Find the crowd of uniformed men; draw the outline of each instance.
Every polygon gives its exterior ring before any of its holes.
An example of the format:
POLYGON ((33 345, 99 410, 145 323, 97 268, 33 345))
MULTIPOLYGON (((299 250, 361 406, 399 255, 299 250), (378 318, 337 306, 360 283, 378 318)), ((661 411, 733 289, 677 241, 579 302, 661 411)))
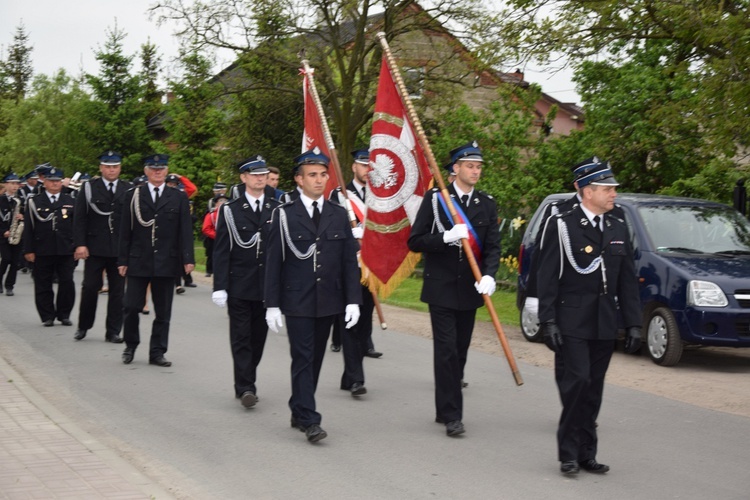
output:
MULTIPOLYGON (((332 328, 334 352, 343 349, 344 369, 340 387, 358 398, 366 394, 363 357, 379 357, 372 344, 373 297, 361 281, 358 252, 367 210, 368 150, 354 151, 347 196, 355 207, 356 225, 350 223, 339 188, 324 199, 330 159, 316 148, 296 157, 293 173, 296 189, 286 193, 277 188, 279 172, 258 155, 242 161, 236 167, 241 182, 230 187, 217 181, 201 224, 206 252, 206 276, 213 276, 212 302, 228 310, 235 396, 246 409, 257 404, 256 374, 269 328, 276 333, 286 323, 291 355, 291 426, 304 432, 310 443, 327 437, 314 401, 319 374, 332 328)), ((33 273, 35 304, 43 326, 71 325, 75 298, 74 271, 77 261, 85 261, 74 340, 82 341, 93 327, 100 294, 108 290, 104 340, 125 345, 121 362, 132 364, 140 341, 140 317, 148 311, 149 295, 154 313, 148 351, 148 363, 166 367, 173 296, 191 285, 194 267, 193 224, 189 198, 198 188, 186 177, 168 173, 168 156, 155 154, 144 159, 144 174, 130 182, 120 179, 122 156, 109 150, 99 157, 99 175, 88 179, 67 179, 61 169, 44 163, 22 178, 11 172, 2 179, 4 191, 0 196, 0 292, 13 297, 18 268, 33 273)), ((594 157, 573 167, 577 197, 548 211, 533 264, 531 292, 527 307, 538 312, 547 344, 556 353, 556 378, 563 406, 558 433, 559 458, 563 474, 608 472, 609 467, 596 461, 596 420, 620 309, 627 328, 626 350, 637 350, 640 339, 635 278, 626 226, 614 204, 616 183, 609 164, 594 157)), ((474 141, 455 148, 446 167, 450 175, 449 194, 464 223, 455 224, 437 188, 426 193, 412 225, 408 248, 425 256, 422 300, 428 304, 433 333, 436 422, 444 425, 447 436, 463 435, 464 371, 476 313, 484 295, 492 295, 501 252, 495 199, 477 189, 484 161, 481 149, 474 141), (476 281, 460 242, 469 238, 483 277, 476 281)))

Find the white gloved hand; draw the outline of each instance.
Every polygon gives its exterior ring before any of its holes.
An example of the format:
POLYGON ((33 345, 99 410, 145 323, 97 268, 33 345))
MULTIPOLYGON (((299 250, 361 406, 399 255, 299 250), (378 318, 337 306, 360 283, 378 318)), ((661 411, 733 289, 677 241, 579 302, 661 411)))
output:
POLYGON ((359 305, 355 304, 350 304, 346 306, 345 315, 346 329, 349 329, 356 325, 359 319, 360 315, 360 310, 359 305))
POLYGON ((456 224, 453 228, 443 233, 443 239, 444 243, 451 243, 459 240, 468 238, 468 230, 466 224, 456 224))
POLYGON ((283 327, 283 323, 282 316, 280 308, 274 307, 267 309, 265 318, 268 326, 274 333, 278 333, 279 329, 283 327))
POLYGON ((213 292, 211 297, 214 304, 222 308, 226 306, 228 295, 225 290, 219 290, 213 292))
POLYGON ((352 233, 355 239, 361 239, 363 238, 364 230, 362 227, 358 226, 352 228, 352 233))
POLYGON ((534 315, 538 315, 538 307, 539 303, 538 298, 534 297, 527 297, 524 304, 524 309, 530 313, 534 315))
POLYGON ((496 282, 494 278, 488 275, 484 275, 479 282, 475 282, 475 288, 479 294, 491 296, 495 292, 496 286, 496 282))

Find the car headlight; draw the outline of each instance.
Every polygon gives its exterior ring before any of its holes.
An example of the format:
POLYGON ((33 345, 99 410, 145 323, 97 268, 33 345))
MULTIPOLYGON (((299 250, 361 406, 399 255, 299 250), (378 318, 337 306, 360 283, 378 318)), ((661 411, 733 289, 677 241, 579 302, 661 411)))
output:
POLYGON ((687 294, 687 304, 700 307, 726 307, 728 303, 727 297, 719 286, 713 282, 693 280, 688 283, 687 294))

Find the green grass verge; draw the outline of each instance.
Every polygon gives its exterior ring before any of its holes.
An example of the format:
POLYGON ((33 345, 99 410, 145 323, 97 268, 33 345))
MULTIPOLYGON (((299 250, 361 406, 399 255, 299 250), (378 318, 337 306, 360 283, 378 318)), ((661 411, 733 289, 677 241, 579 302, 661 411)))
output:
MULTIPOLYGON (((428 311, 428 306, 419 299, 422 287, 422 282, 421 278, 411 277, 403 281, 400 286, 383 302, 387 304, 425 312, 428 311)), ((491 298, 501 324, 515 326, 519 326, 519 314, 516 305, 516 292, 498 288, 491 298)), ((477 320, 486 321, 490 321, 489 313, 485 307, 481 307, 477 312, 477 320)))

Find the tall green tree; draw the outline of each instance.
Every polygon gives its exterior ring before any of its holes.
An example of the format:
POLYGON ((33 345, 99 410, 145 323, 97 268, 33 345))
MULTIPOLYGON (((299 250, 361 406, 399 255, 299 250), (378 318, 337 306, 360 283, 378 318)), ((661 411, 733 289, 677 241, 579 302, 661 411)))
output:
POLYGON ((126 174, 134 175, 142 170, 141 158, 150 151, 149 141, 150 137, 146 127, 149 108, 142 100, 143 94, 140 77, 132 72, 133 55, 125 55, 123 49, 123 41, 127 35, 115 25, 114 29, 108 29, 105 45, 94 53, 100 66, 98 75, 88 74, 84 78, 92 90, 93 98, 89 106, 90 119, 97 125, 93 132, 93 138, 102 149, 115 149, 125 155, 123 169, 126 174))
POLYGON ((33 73, 33 67, 31 59, 31 53, 33 50, 25 27, 22 22, 16 29, 12 43, 8 49, 7 60, 0 62, 0 77, 5 81, 0 84, 0 88, 2 88, 2 95, 12 99, 17 103, 23 99, 29 90, 33 73))
POLYGON ((191 48, 181 51, 179 59, 183 75, 179 80, 169 83, 175 98, 167 104, 165 126, 170 135, 170 140, 176 147, 170 159, 170 170, 185 175, 199 187, 201 201, 208 197, 217 176, 217 169, 221 164, 221 155, 217 148, 221 136, 224 130, 224 112, 215 104, 222 91, 221 85, 211 81, 211 60, 198 50, 191 48))
POLYGON ((141 69, 140 78, 142 90, 142 100, 147 109, 145 113, 147 121, 157 115, 162 110, 162 99, 163 93, 159 88, 159 79, 161 67, 161 58, 158 53, 158 47, 149 40, 141 46, 140 58, 141 62, 141 69))

